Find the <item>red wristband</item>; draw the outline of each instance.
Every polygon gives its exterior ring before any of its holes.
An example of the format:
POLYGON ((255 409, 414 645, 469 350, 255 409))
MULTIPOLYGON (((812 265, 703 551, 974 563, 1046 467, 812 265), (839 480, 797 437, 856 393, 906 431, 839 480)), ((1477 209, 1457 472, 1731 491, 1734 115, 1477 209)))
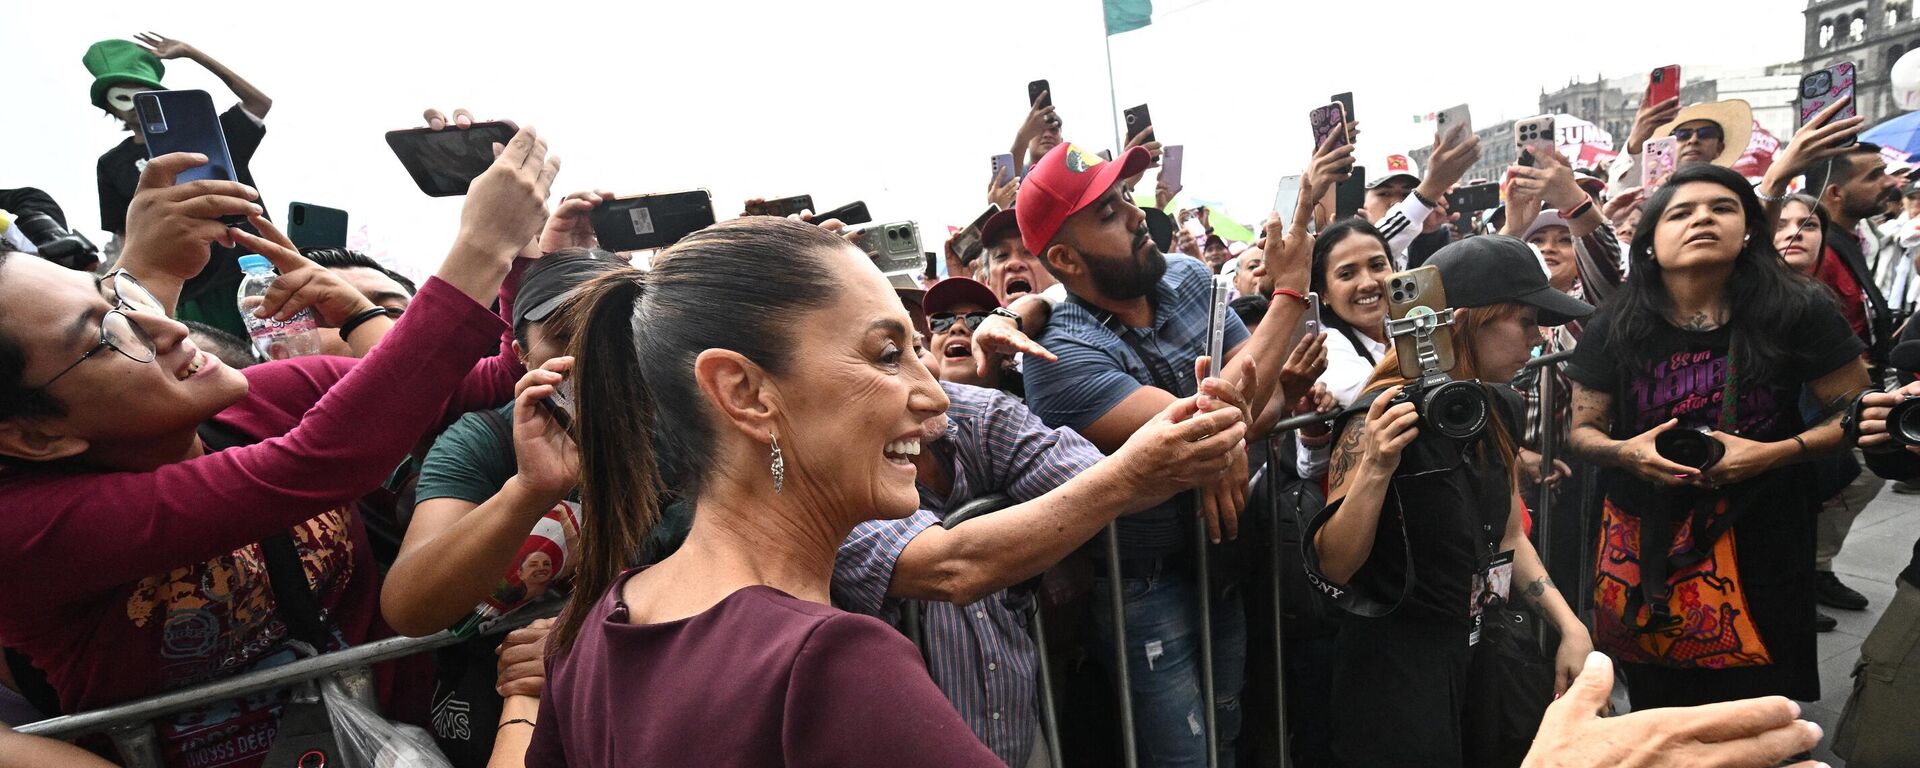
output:
POLYGON ((1274 291, 1270 300, 1276 300, 1283 295, 1299 301, 1305 305, 1307 299, 1301 292, 1288 288, 1279 288, 1274 291))

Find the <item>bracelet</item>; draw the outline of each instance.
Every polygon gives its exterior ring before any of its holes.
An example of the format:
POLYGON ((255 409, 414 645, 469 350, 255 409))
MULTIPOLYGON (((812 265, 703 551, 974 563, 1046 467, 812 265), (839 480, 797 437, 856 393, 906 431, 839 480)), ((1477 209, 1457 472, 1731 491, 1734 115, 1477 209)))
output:
POLYGON ((357 313, 341 324, 338 330, 342 340, 348 340, 353 332, 366 322, 376 317, 384 316, 397 318, 403 311, 395 308, 376 306, 357 313))
POLYGON ((1283 287, 1275 290, 1269 300, 1276 300, 1283 295, 1299 301, 1303 304, 1307 303, 1306 297, 1300 292, 1290 288, 1283 287))
POLYGON ((1811 453, 1811 451, 1809 447, 1801 436, 1797 434, 1790 436, 1792 440, 1797 443, 1800 450, 1800 455, 1805 456, 1811 453))
POLYGON ((1777 196, 1767 194, 1760 191, 1757 186, 1754 191, 1758 200, 1764 204, 1773 205, 1783 203, 1789 195, 1785 194, 1777 196))
POLYGON ((501 723, 496 729, 497 732, 509 725, 518 724, 524 724, 530 727, 537 727, 536 723, 530 720, 523 718, 514 718, 501 723))
POLYGON ((1571 221, 1578 218, 1593 209, 1594 205, 1592 200, 1589 196, 1585 201, 1571 209, 1564 217, 1566 220, 1571 221))

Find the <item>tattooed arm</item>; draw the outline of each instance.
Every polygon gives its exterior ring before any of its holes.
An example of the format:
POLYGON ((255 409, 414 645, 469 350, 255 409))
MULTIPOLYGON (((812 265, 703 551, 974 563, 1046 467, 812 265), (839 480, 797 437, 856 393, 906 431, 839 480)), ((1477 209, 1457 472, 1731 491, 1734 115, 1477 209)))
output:
POLYGON ((1567 444, 1576 456, 1603 466, 1630 470, 1649 482, 1664 486, 1678 486, 1686 483, 1698 475, 1697 469, 1669 461, 1659 456, 1654 447, 1654 440, 1659 434, 1677 426, 1677 420, 1670 420, 1628 440, 1615 440, 1610 435, 1613 397, 1610 393, 1573 382, 1571 429, 1567 444))
POLYGON ((1704 472, 1698 483, 1711 487, 1744 481, 1780 467, 1810 460, 1842 450, 1846 447, 1840 416, 1853 397, 1868 388, 1868 375, 1863 361, 1856 359, 1808 384, 1812 393, 1823 405, 1824 416, 1817 424, 1795 436, 1770 442, 1755 441, 1734 434, 1717 431, 1710 433, 1726 447, 1722 458, 1704 472))
POLYGON ((1399 388, 1390 388, 1373 401, 1366 416, 1353 418, 1344 426, 1330 463, 1328 506, 1339 505, 1315 536, 1314 543, 1323 574, 1336 582, 1345 583, 1360 568, 1371 552, 1388 486, 1400 459, 1400 453, 1417 435, 1418 416, 1411 402, 1385 407, 1399 388))
POLYGON ((1593 648, 1587 629, 1548 576, 1522 525, 1522 503, 1519 496, 1514 494, 1501 549, 1514 551, 1514 560, 1510 599, 1534 605, 1540 616, 1556 625, 1562 638, 1555 655, 1557 674, 1555 692, 1556 696, 1564 692, 1583 667, 1586 656, 1593 648))

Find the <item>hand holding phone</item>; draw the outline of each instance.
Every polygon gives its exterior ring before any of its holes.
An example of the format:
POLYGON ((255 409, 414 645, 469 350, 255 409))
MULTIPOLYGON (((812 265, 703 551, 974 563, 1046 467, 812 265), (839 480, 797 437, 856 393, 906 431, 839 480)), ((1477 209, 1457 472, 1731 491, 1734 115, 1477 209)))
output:
POLYGON ((601 247, 616 252, 662 249, 672 245, 690 234, 715 223, 710 194, 706 189, 636 196, 605 201, 594 208, 589 217, 601 247))
POLYGON ((386 135, 387 142, 418 187, 427 195, 437 197, 466 195, 471 183, 489 168, 494 160, 493 145, 507 146, 519 129, 512 123, 503 121, 472 123, 466 127, 420 128, 390 131, 386 135))
POLYGON ((1028 82, 1027 90, 1030 107, 1034 109, 1041 109, 1053 106, 1050 94, 1050 86, 1047 80, 1040 79, 1028 82))
POLYGON ((1657 104, 1680 96, 1681 74, 1679 65, 1669 65, 1653 69, 1649 76, 1649 84, 1646 99, 1648 105, 1657 104))
POLYGON ((1327 145, 1330 137, 1333 139, 1331 147, 1336 149, 1351 143, 1351 136, 1343 106, 1337 102, 1311 110, 1309 117, 1315 149, 1327 145))
POLYGON ((1663 184, 1667 177, 1671 175, 1677 166, 1678 140, 1673 136, 1647 141, 1643 147, 1641 184, 1643 189, 1651 191, 1663 184))

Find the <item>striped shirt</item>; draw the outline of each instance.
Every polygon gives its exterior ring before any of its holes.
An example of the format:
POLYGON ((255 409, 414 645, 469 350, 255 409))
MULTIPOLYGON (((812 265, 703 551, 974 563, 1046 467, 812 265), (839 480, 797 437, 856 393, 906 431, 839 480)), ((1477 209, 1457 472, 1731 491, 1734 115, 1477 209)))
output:
MULTIPOLYGON (((1149 297, 1154 313, 1151 327, 1131 328, 1075 302, 1057 303, 1039 343, 1057 356, 1057 362, 1029 361, 1022 372, 1030 407, 1046 424, 1084 431, 1141 387, 1156 386, 1149 364, 1140 357, 1141 351, 1158 359, 1173 376, 1171 395, 1190 396, 1197 390, 1193 361, 1206 352, 1212 273, 1205 264, 1186 255, 1167 255, 1168 269, 1149 297)), ((1151 509, 1118 519, 1119 543, 1123 559, 1161 558, 1191 546, 1191 494, 1182 493, 1151 509)), ((1245 326, 1235 313, 1225 312, 1224 350, 1232 350, 1250 338, 1245 326)))
POLYGON ((1427 218, 1431 215, 1433 208, 1420 201, 1418 195, 1409 193, 1406 198, 1392 208, 1384 218, 1372 224, 1388 242, 1392 261, 1396 270, 1408 269, 1408 249, 1423 232, 1427 218))
MULTIPOLYGON (((898 622, 903 601, 886 596, 900 555, 915 536, 939 523, 946 510, 987 494, 1004 493, 1019 503, 1031 500, 1057 488, 1104 457, 1093 445, 1072 430, 1048 428, 1016 399, 998 391, 941 382, 951 401, 947 436, 926 446, 952 469, 952 492, 944 497, 920 484, 921 511, 904 520, 876 520, 859 524, 839 549, 832 586, 833 602, 842 609, 898 622)), ((1035 747, 1038 720, 1036 650, 1025 621, 1032 597, 1003 590, 968 606, 922 601, 922 621, 931 677, 982 741, 1009 765, 1024 765, 1035 747)))

